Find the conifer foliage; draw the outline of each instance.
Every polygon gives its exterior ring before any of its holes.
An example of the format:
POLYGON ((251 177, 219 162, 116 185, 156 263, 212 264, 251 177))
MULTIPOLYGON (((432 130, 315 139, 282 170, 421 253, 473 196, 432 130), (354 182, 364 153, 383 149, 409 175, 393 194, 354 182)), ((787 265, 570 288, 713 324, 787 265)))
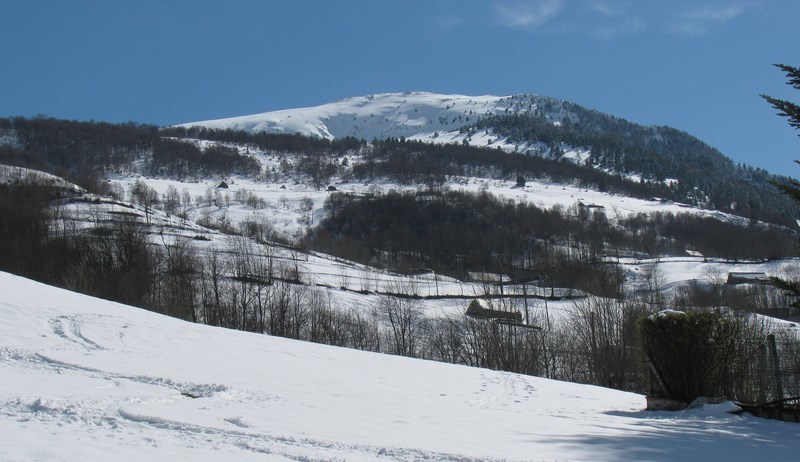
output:
MULTIPOLYGON (((778 112, 779 116, 786 117, 789 125, 800 130, 800 105, 784 100, 779 99, 766 95, 760 95, 773 106, 778 112)), ((800 182, 791 178, 788 182, 781 183, 773 182, 773 184, 800 204, 800 182)), ((796 89, 800 90, 800 69, 782 64, 776 64, 775 66, 782 70, 786 75, 788 79, 787 83, 796 89)), ((795 160, 795 162, 800 163, 800 161, 795 160)))
MULTIPOLYGON (((800 105, 788 101, 775 98, 765 95, 760 95, 779 111, 778 115, 788 118, 788 122, 790 126, 800 129, 800 105)), ((800 90, 800 69, 782 64, 776 64, 775 66, 782 70, 786 75, 788 79, 787 83, 796 89, 800 90)))
MULTIPOLYGON (((792 128, 800 129, 800 105, 784 100, 779 99, 766 95, 760 95, 773 106, 778 111, 778 115, 787 118, 787 121, 792 128)), ((789 179, 784 182, 770 182, 775 186, 789 196, 796 202, 800 203, 800 182, 793 179, 789 179)), ((800 68, 793 67, 783 64, 775 64, 775 66, 782 70, 787 76, 787 83, 797 90, 800 90, 800 68)), ((796 307, 800 307, 800 283, 777 278, 772 278, 775 284, 798 298, 793 304, 796 307)), ((800 160, 795 160, 796 163, 800 164, 800 160)))

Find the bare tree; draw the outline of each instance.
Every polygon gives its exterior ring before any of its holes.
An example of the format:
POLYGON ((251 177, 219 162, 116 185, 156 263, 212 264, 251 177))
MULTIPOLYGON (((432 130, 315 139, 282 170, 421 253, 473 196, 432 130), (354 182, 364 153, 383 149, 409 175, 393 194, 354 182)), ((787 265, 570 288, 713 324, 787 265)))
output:
POLYGON ((169 216, 179 213, 179 209, 181 201, 180 195, 177 189, 173 185, 169 185, 167 191, 163 196, 163 206, 165 213, 169 216))
POLYGON ((224 278, 224 274, 227 270, 227 266, 220 250, 216 247, 212 246, 207 257, 205 259, 204 272, 202 280, 202 293, 204 312, 204 316, 206 324, 224 327, 232 327, 227 319, 227 309, 224 304, 227 299, 226 294, 226 283, 224 278))
POLYGON ((642 304, 630 301, 591 296, 575 301, 573 311, 566 326, 572 337, 571 351, 567 352, 566 358, 572 362, 569 366, 573 375, 570 380, 595 384, 619 389, 636 390, 643 388, 640 371, 641 346, 638 335, 637 321, 652 311, 642 304))
POLYGON ((194 322, 198 322, 198 314, 196 308, 196 297, 198 281, 200 275, 198 258, 188 239, 180 239, 171 244, 164 242, 165 257, 163 261, 162 277, 159 282, 163 288, 165 295, 163 302, 166 313, 170 315, 194 322))
POLYGON ((419 335, 423 322, 423 315, 420 301, 416 298, 413 286, 407 284, 395 283, 391 285, 392 295, 381 295, 376 308, 383 321, 388 325, 392 348, 392 353, 400 355, 413 357, 417 355, 419 335))
POLYGON ((317 290, 311 290, 307 299, 307 332, 306 339, 312 342, 336 345, 339 332, 334 331, 333 327, 334 323, 333 319, 334 315, 331 305, 330 295, 317 290))
POLYGON ((656 307, 660 307, 664 305, 666 301, 662 291, 664 284, 665 276, 657 262, 655 262, 643 266, 641 274, 644 281, 645 298, 645 302, 656 307))
POLYGON ((150 224, 150 216, 153 206, 158 203, 158 194, 154 189, 149 187, 143 180, 136 180, 131 188, 131 202, 138 203, 144 207, 147 223, 150 224))
POLYGON ((377 310, 371 310, 367 311, 353 308, 346 313, 345 322, 347 337, 346 346, 357 349, 377 352, 382 350, 383 345, 380 332, 380 317, 377 310))

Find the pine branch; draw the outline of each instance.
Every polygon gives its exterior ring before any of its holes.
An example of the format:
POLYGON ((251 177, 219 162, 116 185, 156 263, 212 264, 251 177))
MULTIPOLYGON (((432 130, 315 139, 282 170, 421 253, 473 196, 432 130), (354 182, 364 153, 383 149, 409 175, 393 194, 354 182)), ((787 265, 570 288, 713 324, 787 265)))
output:
POLYGON ((789 118, 789 125, 800 130, 800 106, 797 105, 788 101, 782 100, 765 95, 760 95, 766 100, 778 111, 778 115, 789 118))
POLYGON ((789 79, 787 83, 794 87, 796 89, 800 90, 800 68, 790 66, 783 64, 775 64, 775 66, 782 70, 786 75, 789 79))

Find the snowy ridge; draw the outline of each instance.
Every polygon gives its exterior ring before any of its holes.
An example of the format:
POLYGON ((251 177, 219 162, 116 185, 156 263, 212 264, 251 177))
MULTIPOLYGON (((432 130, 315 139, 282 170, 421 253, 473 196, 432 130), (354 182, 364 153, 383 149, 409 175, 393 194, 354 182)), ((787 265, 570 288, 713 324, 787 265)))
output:
POLYGON ((0 377, 0 460, 216 460, 476 461, 481 460, 674 460, 679 444, 681 460, 792 460, 800 430, 797 425, 726 413, 730 404, 673 413, 643 411, 644 397, 629 393, 526 376, 362 352, 198 325, 43 285, 0 272, 0 377))
POLYGON ((68 190, 79 193, 86 191, 73 183, 69 182, 58 176, 37 170, 21 167, 0 164, 0 184, 5 183, 10 184, 28 181, 32 181, 38 184, 45 185, 68 190))
MULTIPOLYGON (((542 110, 542 102, 558 103, 555 99, 533 95, 501 96, 480 96, 448 95, 423 92, 407 92, 403 93, 387 93, 348 98, 335 102, 314 107, 284 110, 245 116, 188 123, 179 126, 185 127, 200 126, 215 129, 230 129, 254 132, 300 134, 328 139, 340 139, 348 136, 366 140, 404 137, 410 140, 421 140, 434 143, 461 143, 468 137, 459 132, 459 128, 476 123, 480 117, 513 113, 529 113, 542 110)), ((507 151, 534 148, 530 146, 509 144, 488 131, 469 138, 471 145, 498 147, 507 151)), ((555 121, 560 121, 563 113, 545 114, 555 121)))

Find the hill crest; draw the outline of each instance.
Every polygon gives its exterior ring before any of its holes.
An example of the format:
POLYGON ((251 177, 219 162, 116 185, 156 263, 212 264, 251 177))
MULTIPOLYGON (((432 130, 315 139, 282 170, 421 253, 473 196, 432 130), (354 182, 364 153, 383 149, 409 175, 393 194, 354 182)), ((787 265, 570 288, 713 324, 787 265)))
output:
POLYGON ((237 117, 186 123, 178 126, 187 127, 199 126, 215 129, 226 129, 241 130, 251 133, 259 132, 292 134, 297 133, 329 139, 352 137, 368 140, 394 138, 421 139, 428 138, 436 132, 452 132, 475 123, 480 117, 535 111, 540 103, 559 101, 551 98, 529 95, 507 96, 471 96, 455 94, 439 94, 427 92, 406 92, 402 93, 385 93, 347 98, 334 102, 312 107, 281 110, 237 117), (528 104, 520 104, 527 98, 528 104))

